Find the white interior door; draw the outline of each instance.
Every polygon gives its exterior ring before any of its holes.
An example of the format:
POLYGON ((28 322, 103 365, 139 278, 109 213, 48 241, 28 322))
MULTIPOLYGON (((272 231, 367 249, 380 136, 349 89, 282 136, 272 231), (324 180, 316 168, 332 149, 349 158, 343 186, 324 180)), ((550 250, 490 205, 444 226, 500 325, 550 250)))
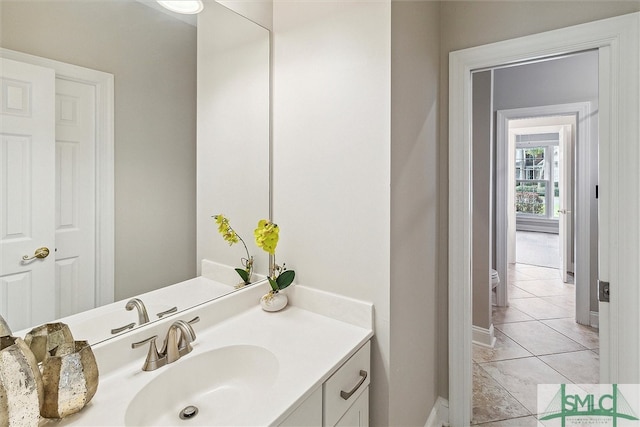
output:
POLYGON ((58 298, 56 317, 63 317, 95 307, 95 187, 95 140, 96 136, 95 109, 95 86, 57 78, 56 83, 56 220, 55 239, 56 243, 55 270, 55 280, 58 298))
MULTIPOLYGON (((559 187, 559 249, 561 261, 559 270, 561 278, 566 284, 569 280, 568 270, 570 270, 572 247, 571 243, 572 235, 572 214, 571 210, 572 190, 571 180, 572 174, 572 143, 571 126, 562 126, 559 132, 559 175, 558 179, 559 187)), ((548 189, 548 197, 554 197, 554 188, 548 189)))
POLYGON ((48 248, 52 253, 55 249, 54 223, 55 201, 55 127, 54 122, 55 100, 55 74, 53 70, 6 59, 0 58, 0 78, 1 84, 0 107, 0 132, 2 140, 0 151, 0 312, 14 331, 53 319, 55 314, 55 287, 51 279, 54 275, 54 256, 23 261, 23 256, 31 257, 38 248, 48 248))

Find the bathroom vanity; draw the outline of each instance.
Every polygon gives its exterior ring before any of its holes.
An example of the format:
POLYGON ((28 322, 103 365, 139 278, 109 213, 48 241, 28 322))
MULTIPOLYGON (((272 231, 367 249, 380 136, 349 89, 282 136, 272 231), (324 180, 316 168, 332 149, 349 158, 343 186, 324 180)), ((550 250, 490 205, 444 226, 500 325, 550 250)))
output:
POLYGON ((348 360, 337 369, 333 375, 320 386, 283 421, 279 426, 293 427, 305 425, 322 426, 368 426, 369 411, 370 353, 370 342, 367 342, 348 360))
POLYGON ((93 346, 100 373, 100 385, 92 401, 79 413, 59 421, 42 421, 42 425, 85 426, 131 425, 142 426, 180 425, 186 417, 189 426, 236 425, 290 426, 309 425, 325 426, 344 425, 368 425, 368 398, 370 378, 370 340, 373 335, 373 308, 371 304, 297 285, 287 290, 290 303, 283 311, 272 313, 261 310, 257 300, 270 289, 268 283, 261 283, 141 327, 129 333, 93 346), (196 335, 191 351, 174 362, 151 371, 142 371, 149 344, 132 349, 131 345, 156 335, 159 349, 170 327, 178 320, 190 321, 197 316, 201 320, 193 325, 196 335))

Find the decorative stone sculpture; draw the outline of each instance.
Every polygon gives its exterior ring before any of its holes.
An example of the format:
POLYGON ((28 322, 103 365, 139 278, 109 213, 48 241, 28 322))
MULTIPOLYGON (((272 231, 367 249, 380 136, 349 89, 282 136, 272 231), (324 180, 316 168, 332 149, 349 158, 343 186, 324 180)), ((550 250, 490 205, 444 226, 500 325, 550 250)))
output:
POLYGON ((37 327, 31 330, 25 337, 24 341, 30 348, 35 356, 38 363, 42 362, 49 351, 64 343, 72 343, 74 339, 70 330, 66 324, 62 323, 49 323, 37 327))
POLYGON ((0 426, 18 427, 37 426, 40 419, 40 408, 43 401, 43 385, 40 372, 34 355, 22 339, 10 336, 2 336, 0 340, 0 426))
POLYGON ((42 363, 42 379, 44 387, 44 401, 41 411, 42 416, 48 418, 61 418, 79 411, 90 401, 97 391, 99 374, 96 360, 89 344, 85 341, 77 341, 69 343, 64 343, 51 350, 42 363))
POLYGON ((0 337, 5 336, 9 336, 12 334, 11 330, 9 326, 3 317, 0 314, 0 337))

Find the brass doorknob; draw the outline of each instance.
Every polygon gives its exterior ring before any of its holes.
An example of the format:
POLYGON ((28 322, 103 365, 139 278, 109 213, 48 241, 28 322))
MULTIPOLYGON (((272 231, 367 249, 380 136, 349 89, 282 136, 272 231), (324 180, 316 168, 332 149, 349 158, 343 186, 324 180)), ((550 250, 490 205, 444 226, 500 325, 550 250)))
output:
POLYGON ((49 254, 50 252, 48 248, 46 247, 42 247, 35 250, 34 255, 30 256, 25 254, 22 258, 23 261, 28 261, 37 258, 42 259, 46 258, 49 254))

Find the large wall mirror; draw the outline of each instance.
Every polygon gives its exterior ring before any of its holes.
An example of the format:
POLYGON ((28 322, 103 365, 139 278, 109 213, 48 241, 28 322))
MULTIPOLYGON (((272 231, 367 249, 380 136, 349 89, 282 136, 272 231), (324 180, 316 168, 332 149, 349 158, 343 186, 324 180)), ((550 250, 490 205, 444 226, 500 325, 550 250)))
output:
POLYGON ((246 241, 255 260, 255 279, 267 273, 268 257, 253 245, 253 230, 259 219, 269 217, 270 67, 270 31, 213 0, 205 0, 205 8, 195 21, 162 10, 152 0, 0 0, 0 47, 2 51, 2 108, 0 160, 0 193, 3 197, 0 218, 0 312, 15 333, 55 319, 74 319, 85 325, 106 324, 96 336, 93 329, 78 327, 81 332, 73 336, 95 343, 131 329, 112 333, 111 329, 140 324, 137 309, 125 310, 126 303, 137 296, 146 304, 150 322, 176 305, 178 311, 231 292, 238 280, 224 271, 239 267, 245 249, 236 245, 231 247, 218 235, 213 216, 222 212, 246 241), (75 138, 96 138, 102 124, 88 119, 88 126, 77 130, 70 124, 94 117, 103 96, 91 83, 60 78, 38 57, 113 77, 112 174, 112 212, 103 212, 99 203, 101 186, 96 150, 80 150, 75 138), (89 281, 104 276, 98 223, 85 235, 71 236, 77 225, 97 220, 112 222, 112 234, 101 238, 112 243, 111 279, 105 291, 89 281), (21 107, 36 111, 39 102, 50 106, 52 121, 31 122, 35 137, 23 130, 21 107), (50 237, 29 239, 32 230, 43 228, 35 214, 24 212, 24 206, 42 212, 50 237), (43 179, 34 175, 38 162, 50 164, 43 179), (50 256, 24 261, 46 245, 50 256), (35 145, 39 137, 57 142, 45 149, 35 145), (46 276, 31 273, 38 266, 48 266, 46 276), (91 203, 72 203, 87 193, 91 203), (75 252, 66 249, 67 242, 75 238, 75 252), (92 268, 83 270, 82 260, 91 259, 92 268), (34 60, 24 60, 14 52, 31 56, 34 60), (61 288, 60 281, 73 285, 61 288))

